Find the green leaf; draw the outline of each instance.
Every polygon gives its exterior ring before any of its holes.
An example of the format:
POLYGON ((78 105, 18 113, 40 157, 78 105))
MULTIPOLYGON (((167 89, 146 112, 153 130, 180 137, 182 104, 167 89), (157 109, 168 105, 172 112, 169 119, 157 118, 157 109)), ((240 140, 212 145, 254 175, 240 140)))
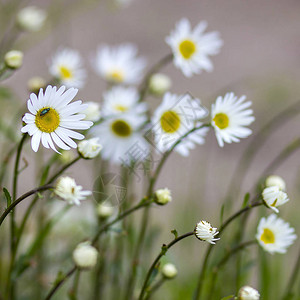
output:
POLYGON ((171 231, 172 235, 173 233, 176 240, 178 236, 178 233, 176 229, 175 229, 171 231))
POLYGON ((221 300, 225 300, 234 299, 235 296, 234 295, 231 295, 221 298, 221 300))
POLYGON ((242 203, 242 208, 246 207, 247 206, 250 199, 250 193, 246 193, 244 197, 243 204, 242 203))
POLYGON ((7 201, 7 207, 9 207, 10 206, 12 201, 11 200, 11 196, 7 189, 5 188, 3 188, 3 191, 7 201))

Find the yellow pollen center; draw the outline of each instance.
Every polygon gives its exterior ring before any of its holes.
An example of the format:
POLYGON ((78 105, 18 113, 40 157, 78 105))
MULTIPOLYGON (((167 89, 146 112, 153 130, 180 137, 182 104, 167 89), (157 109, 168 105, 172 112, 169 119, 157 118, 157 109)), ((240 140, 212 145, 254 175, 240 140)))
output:
POLYGON ((58 113, 55 109, 51 108, 44 107, 37 112, 35 119, 35 123, 38 128, 39 129, 43 132, 49 133, 54 132, 59 125, 60 123, 60 118, 58 113))
POLYGON ((113 107, 118 111, 122 112, 126 112, 128 109, 128 107, 121 105, 118 104, 113 107))
POLYGON ((270 229, 266 228, 265 228, 260 238, 262 242, 263 241, 266 244, 273 244, 275 242, 275 238, 274 234, 270 229))
POLYGON ((195 52, 196 50, 196 46, 194 42, 190 40, 183 40, 179 45, 179 50, 181 54, 185 59, 189 59, 195 52))
POLYGON ((65 79, 69 79, 73 77, 73 75, 71 71, 69 71, 71 70, 65 67, 66 66, 62 66, 59 68, 61 77, 65 79))
POLYGON ((132 130, 129 124, 126 122, 122 120, 117 120, 113 122, 111 126, 112 131, 119 137, 127 137, 131 135, 132 130))
POLYGON ((179 115, 176 112, 172 111, 167 111, 161 116, 160 123, 161 121, 161 126, 164 131, 168 133, 173 133, 177 131, 180 126, 181 122, 179 115))
POLYGON ((108 79, 119 83, 124 81, 124 75, 122 71, 118 70, 116 70, 112 71, 108 76, 108 79))
POLYGON ((229 119, 227 115, 223 113, 220 113, 216 114, 213 120, 215 123, 215 125, 221 129, 224 129, 228 127, 229 125, 229 119))

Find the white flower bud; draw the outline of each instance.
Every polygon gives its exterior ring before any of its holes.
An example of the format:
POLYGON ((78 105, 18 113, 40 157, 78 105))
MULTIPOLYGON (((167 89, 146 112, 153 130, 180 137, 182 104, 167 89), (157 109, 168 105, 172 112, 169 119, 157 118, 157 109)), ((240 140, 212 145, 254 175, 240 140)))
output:
POLYGON ((267 177, 265 183, 266 187, 277 186, 280 190, 285 191, 286 189, 286 184, 284 180, 280 176, 274 175, 270 175, 272 176, 267 177))
POLYGON ((215 241, 219 240, 221 238, 214 238, 219 232, 218 233, 217 228, 213 228, 211 224, 209 222, 202 220, 196 226, 195 230, 195 234, 198 239, 202 241, 206 241, 211 244, 215 244, 215 241))
POLYGON ((8 52, 5 55, 4 59, 6 66, 12 69, 17 69, 21 67, 23 62, 23 53, 20 51, 16 50, 12 50, 8 52))
POLYGON ((29 6, 20 10, 17 16, 17 23, 21 29, 25 30, 26 31, 33 31, 31 32, 39 31, 44 24, 45 20, 47 16, 45 11, 41 9, 34 6, 29 6))
POLYGON ((75 157, 74 152, 73 152, 69 150, 62 150, 60 156, 58 153, 58 157, 61 162, 65 164, 70 163, 75 157))
POLYGON ((41 77, 36 76, 29 79, 27 84, 29 92, 33 92, 37 94, 39 92, 40 88, 44 88, 46 85, 46 81, 41 77))
POLYGON ((85 102, 85 104, 89 104, 88 105, 87 109, 82 112, 82 113, 86 115, 85 120, 87 120, 95 122, 99 120, 101 116, 100 105, 99 103, 95 102, 85 102))
POLYGON ((163 276, 168 279, 172 279, 172 278, 176 277, 176 276, 178 272, 175 266, 176 265, 170 264, 172 263, 168 263, 163 266, 161 271, 163 276))
POLYGON ((155 202, 160 205, 164 205, 171 201, 172 201, 171 192, 168 188, 163 188, 165 189, 158 189, 155 193, 155 202))
POLYGON ((107 202, 105 203, 100 203, 97 207, 97 213, 99 217, 105 219, 110 217, 115 213, 115 209, 112 205, 111 207, 107 202))
POLYGON ((171 80, 167 75, 159 73, 158 73, 151 76, 149 84, 149 88, 152 93, 156 95, 162 95, 169 90, 172 84, 171 80))
POLYGON ((265 188, 262 193, 263 200, 267 207, 271 208, 273 210, 277 213, 280 211, 277 208, 277 207, 282 205, 289 201, 288 195, 284 192, 277 186, 271 186, 266 188, 265 188))
POLYGON ((77 245, 77 246, 73 252, 73 259, 75 263, 78 268, 87 270, 92 268, 96 266, 98 256, 98 252, 96 248, 92 246, 91 246, 89 242, 85 242, 77 245))
POLYGON ((81 156, 86 159, 90 159, 94 158, 99 154, 103 147, 102 146, 98 141, 99 141, 99 138, 91 138, 93 139, 84 140, 79 142, 78 145, 78 151, 81 156))
POLYGON ((258 291, 255 289, 249 286, 245 286, 241 288, 238 293, 238 300, 258 300, 260 299, 260 295, 258 291))

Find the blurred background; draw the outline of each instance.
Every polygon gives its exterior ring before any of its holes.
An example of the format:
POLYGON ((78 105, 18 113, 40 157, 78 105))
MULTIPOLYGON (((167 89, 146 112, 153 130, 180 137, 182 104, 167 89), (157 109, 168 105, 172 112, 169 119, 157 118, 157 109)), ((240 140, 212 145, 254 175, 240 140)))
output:
MULTIPOLYGON (((66 46, 78 50, 84 58, 88 76, 87 84, 79 92, 78 97, 84 101, 101 102, 101 95, 107 85, 93 72, 90 61, 99 44, 115 45, 125 42, 131 42, 137 44, 140 54, 147 58, 148 68, 171 51, 164 40, 179 19, 186 16, 194 26, 201 20, 208 21, 208 31, 219 31, 224 44, 219 55, 213 57, 214 70, 188 79, 171 64, 161 71, 171 77, 173 84, 171 92, 181 94, 187 92, 200 99, 208 109, 218 96, 232 91, 239 96, 244 95, 253 102, 255 121, 251 127, 254 136, 275 116, 300 100, 300 17, 300 2, 296 0, 249 1, 231 0, 212 0, 208 1, 194 0, 133 0, 126 5, 117 6, 110 0, 94 1, 55 0, 51 1, 23 1, 27 4, 37 5, 48 10, 49 16, 44 30, 38 33, 21 35, 13 48, 23 49, 25 54, 22 68, 2 84, 14 90, 14 97, 21 108, 28 98, 27 82, 33 75, 49 79, 48 62, 59 46, 66 46)), ((234 178, 243 153, 254 143, 252 136, 236 144, 226 144, 224 148, 219 148, 212 129, 208 135, 205 145, 196 147, 186 159, 174 152, 167 162, 157 182, 157 188, 167 187, 172 191, 173 201, 166 206, 152 208, 149 236, 156 236, 145 245, 150 248, 149 255, 143 257, 143 268, 147 269, 162 245, 172 239, 171 230, 176 228, 179 233, 190 231, 200 219, 209 220, 215 227, 219 224, 221 207, 229 194, 232 206, 225 208, 225 216, 240 208, 246 191, 255 194, 253 189, 267 167, 286 146, 299 137, 300 115, 295 115, 274 130, 268 131, 243 177, 234 178)), ((180 272, 174 281, 166 283, 153 299, 190 299, 206 245, 191 237, 178 244, 164 259, 175 264, 180 272)), ((87 201, 81 208, 73 207, 54 229, 49 247, 58 250, 62 238, 68 237, 73 245, 89 234, 89 221, 93 219, 92 205, 87 201), (63 232, 69 225, 70 231, 63 232)), ((286 181, 290 202, 282 208, 280 215, 299 231, 298 209, 300 189, 299 151, 295 151, 272 172, 283 177, 286 181)), ((93 189, 94 161, 81 161, 66 172, 86 189, 93 189)), ((29 164, 25 172, 21 173, 19 194, 34 187, 35 177, 27 174, 35 174, 37 165, 29 145, 24 153, 29 164)), ((268 257, 271 266, 283 265, 285 274, 294 263, 299 244, 298 240, 289 250, 288 255, 276 255, 268 257)), ((253 238, 259 214, 266 215, 266 209, 262 209, 249 223, 248 238, 253 238)), ((141 188, 142 182, 136 182, 131 193, 138 200, 144 193, 141 188)), ((277 276, 271 284, 279 284, 278 290, 286 285, 286 275, 277 276)), ((162 98, 148 97, 147 102, 155 109, 160 103, 162 98)), ((256 285, 257 264, 247 283, 256 285)), ((3 105, 1 111, 8 118, 14 110, 3 105)), ((41 282, 47 287, 50 280, 57 268, 41 282)), ((89 291, 83 287, 79 294, 88 295, 89 291)), ((253 256, 258 252, 254 246, 249 254, 253 256)), ((21 129, 21 115, 17 126, 21 129)), ((60 260, 50 255, 56 263, 60 260)), ((87 295, 79 299, 90 299, 87 295)), ((218 244, 227 245, 221 240, 218 244)), ((275 267, 269 269, 275 272, 275 267)))

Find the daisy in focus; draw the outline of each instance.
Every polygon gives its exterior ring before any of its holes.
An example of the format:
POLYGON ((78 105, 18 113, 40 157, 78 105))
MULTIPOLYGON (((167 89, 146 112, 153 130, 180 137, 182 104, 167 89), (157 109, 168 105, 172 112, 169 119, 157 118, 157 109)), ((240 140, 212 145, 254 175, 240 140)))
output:
POLYGON ((85 85, 86 72, 83 67, 82 59, 78 51, 73 50, 71 49, 66 48, 62 49, 59 49, 56 53, 52 58, 49 68, 50 74, 56 78, 64 85, 69 88, 70 87, 81 88, 85 85))
MULTIPOLYGON (((152 123, 155 138, 154 138, 157 149, 162 152, 166 152, 168 150, 184 135, 189 131, 196 126, 200 126, 203 124, 198 120, 207 116, 207 111, 202 107, 199 99, 192 98, 189 94, 181 95, 166 93, 160 106, 155 111, 153 116, 152 123)), ((184 138, 180 144, 176 146, 174 150, 184 156, 188 156, 190 150, 194 148, 196 144, 204 144, 205 140, 205 136, 209 128, 204 127, 188 135, 188 137, 184 138)))
POLYGON ((263 217, 260 221, 257 230, 256 238, 258 242, 264 250, 272 254, 276 252, 279 253, 286 253, 288 247, 293 244, 294 240, 298 237, 293 233, 295 232, 294 228, 290 227, 289 223, 285 222, 274 214, 273 214, 266 218, 263 217))
POLYGON ((277 213, 280 211, 277 208, 277 207, 282 205, 289 201, 288 195, 285 192, 281 191, 279 187, 277 186, 272 186, 265 188, 262 193, 262 195, 265 205, 270 208, 277 213))
POLYGON ((103 116, 109 116, 117 114, 129 112, 130 110, 134 109, 135 112, 139 114, 144 113, 147 109, 147 103, 138 103, 139 97, 138 91, 134 87, 129 87, 115 86, 103 94, 104 101, 102 109, 103 116))
POLYGON ((174 63, 176 67, 180 69, 186 77, 190 77, 195 74, 200 74, 202 70, 209 71, 213 71, 213 66, 209 56, 218 54, 223 43, 219 36, 219 32, 214 32, 204 33, 207 26, 206 22, 202 21, 192 30, 189 20, 184 18, 177 23, 176 27, 166 39, 166 43, 171 47, 174 57, 174 63))
POLYGON ((211 224, 209 222, 202 220, 196 225, 195 230, 195 235, 198 239, 202 241, 206 241, 211 244, 215 244, 215 241, 219 240, 221 238, 215 238, 215 236, 219 233, 217 230, 217 228, 213 228, 211 224))
POLYGON ((87 108, 87 105, 83 104, 81 100, 70 103, 76 95, 78 91, 77 89, 73 88, 66 90, 64 85, 58 89, 49 85, 44 92, 41 88, 38 96, 32 92, 30 98, 27 102, 27 106, 30 113, 25 113, 25 114, 22 120, 27 124, 20 130, 24 133, 28 133, 32 137, 31 142, 31 146, 34 152, 37 152, 41 141, 44 148, 50 148, 57 152, 54 143, 60 148, 64 150, 70 150, 70 148, 77 148, 77 144, 72 139, 82 140, 85 136, 71 129, 80 130, 85 130, 90 128, 94 124, 90 121, 83 121, 85 114, 78 114, 87 108))
POLYGON ((141 161, 147 158, 149 151, 149 145, 143 136, 142 132, 138 130, 146 121, 146 116, 127 113, 120 115, 115 115, 114 117, 107 119, 100 124, 93 127, 89 132, 95 137, 99 137, 103 146, 102 152, 102 158, 105 160, 109 160, 117 164, 125 163, 128 164, 138 159, 141 161), (137 158, 130 154, 130 150, 136 150, 139 156, 138 158, 137 158))
POLYGON ((98 48, 98 50, 95 58, 92 62, 96 72, 107 81, 118 84, 135 84, 139 82, 142 77, 144 69, 146 65, 145 59, 141 57, 137 57, 138 50, 136 46, 132 44, 122 44, 118 46, 112 47, 106 45, 98 48))
POLYGON ((211 113, 211 124, 214 128, 217 140, 220 147, 224 147, 224 142, 229 143, 235 142, 239 142, 241 138, 245 138, 251 135, 252 131, 245 127, 251 124, 255 119, 253 115, 253 109, 247 109, 251 106, 252 102, 250 101, 244 102, 247 96, 243 96, 239 98, 232 93, 227 93, 223 98, 219 96, 214 104, 212 104, 211 113))

